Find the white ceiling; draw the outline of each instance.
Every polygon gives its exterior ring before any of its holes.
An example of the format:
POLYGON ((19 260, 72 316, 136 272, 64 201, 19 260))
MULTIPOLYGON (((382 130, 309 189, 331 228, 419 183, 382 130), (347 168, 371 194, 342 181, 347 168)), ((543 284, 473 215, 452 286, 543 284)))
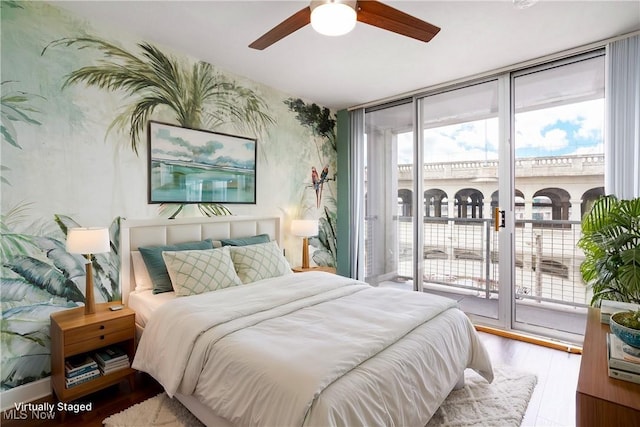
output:
POLYGON ((361 23, 349 34, 336 38, 318 35, 309 25, 262 51, 247 48, 249 44, 281 21, 308 5, 308 1, 175 1, 53 1, 58 5, 92 21, 96 27, 121 30, 147 41, 176 49, 236 74, 262 83, 291 95, 329 107, 340 109, 386 98, 464 77, 485 72, 640 29, 640 1, 559 1, 541 0, 528 9, 516 9, 511 0, 479 1, 383 1, 389 5, 441 27, 440 33, 427 44, 361 23))

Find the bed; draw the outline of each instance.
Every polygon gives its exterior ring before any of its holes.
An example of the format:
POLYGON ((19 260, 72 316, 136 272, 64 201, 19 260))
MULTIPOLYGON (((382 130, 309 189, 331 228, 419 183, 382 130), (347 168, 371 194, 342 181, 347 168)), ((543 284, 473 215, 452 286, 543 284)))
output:
POLYGON ((121 281, 123 302, 135 311, 139 342, 133 366, 158 380, 168 394, 179 400, 207 426, 261 425, 296 426, 360 425, 425 425, 449 393, 460 381, 466 368, 473 368, 489 382, 493 377, 491 362, 471 323, 452 300, 419 293, 371 287, 363 282, 324 272, 294 273, 278 264, 263 271, 279 271, 273 277, 253 276, 254 258, 277 248, 281 238, 280 218, 276 217, 232 217, 161 220, 124 220, 121 227, 121 281), (173 292, 153 294, 144 283, 150 279, 140 274, 139 248, 207 240, 242 239, 257 235, 268 236, 270 243, 206 250, 164 251, 163 256, 175 287, 173 292), (194 257, 217 255, 226 266, 227 252, 240 279, 218 290, 179 296, 175 294, 193 291, 180 280, 201 286, 174 269, 177 260, 195 264, 194 257))

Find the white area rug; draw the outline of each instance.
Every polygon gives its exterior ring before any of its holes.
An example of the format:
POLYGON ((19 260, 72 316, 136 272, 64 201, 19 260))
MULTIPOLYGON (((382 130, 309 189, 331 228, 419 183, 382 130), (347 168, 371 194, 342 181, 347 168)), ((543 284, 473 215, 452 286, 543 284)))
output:
POLYGON ((204 425, 194 416, 176 399, 170 399, 166 393, 161 394, 135 405, 119 413, 113 415, 103 420, 103 424, 107 427, 134 427, 153 426, 176 427, 199 427, 204 425))
MULTIPOLYGON (((505 367, 494 367, 495 378, 493 383, 489 384, 473 371, 467 370, 465 374, 465 388, 452 392, 427 425, 427 427, 443 426, 488 426, 493 427, 520 426, 537 380, 535 375, 516 371, 505 367)), ((171 399, 163 393, 105 419, 102 423, 108 427, 131 427, 154 426, 177 427, 197 427, 203 425, 175 399, 171 399)))
POLYGON ((477 374, 469 369, 465 373, 465 387, 459 390, 453 390, 428 423, 427 427, 479 426, 496 427, 520 426, 538 378, 533 374, 518 371, 508 367, 494 367, 494 381, 490 384, 477 374))

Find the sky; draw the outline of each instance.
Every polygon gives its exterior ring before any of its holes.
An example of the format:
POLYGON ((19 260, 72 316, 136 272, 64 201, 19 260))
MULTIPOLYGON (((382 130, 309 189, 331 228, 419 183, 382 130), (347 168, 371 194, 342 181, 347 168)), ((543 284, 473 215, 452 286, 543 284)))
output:
MULTIPOLYGON (((591 154, 600 154, 604 152, 603 136, 604 122, 604 98, 552 107, 516 114, 515 131, 515 142, 516 158, 523 158, 591 154)), ((426 130, 424 139, 425 147, 425 163, 432 163, 456 161, 487 160, 498 160, 498 118, 492 118, 426 130)), ((398 164, 413 163, 412 133, 400 134, 398 140, 398 164)))
POLYGON ((216 159, 228 159, 237 165, 241 165, 251 168, 255 167, 255 141, 250 139, 238 137, 212 132, 194 130, 153 122, 152 127, 152 157, 156 159, 192 161, 200 163, 215 163, 216 159))

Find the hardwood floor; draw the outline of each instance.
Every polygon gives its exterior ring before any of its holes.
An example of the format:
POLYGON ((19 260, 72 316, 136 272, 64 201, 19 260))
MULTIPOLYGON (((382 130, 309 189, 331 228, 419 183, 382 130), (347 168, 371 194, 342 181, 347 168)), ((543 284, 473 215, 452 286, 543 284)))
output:
MULTIPOLYGON (((162 387, 148 375, 139 373, 136 377, 135 389, 131 392, 127 380, 116 385, 79 399, 77 403, 92 403, 92 411, 76 413, 66 412, 63 419, 59 416, 60 412, 56 411, 58 416, 54 421, 43 419, 35 419, 29 410, 27 420, 16 420, 14 415, 7 411, 3 412, 0 424, 4 427, 58 426, 73 427, 101 427, 103 419, 111 415, 122 411, 137 403, 141 402, 162 392, 162 387)), ((51 395, 33 403, 58 403, 51 395)))
MULTIPOLYGON (((506 365, 525 371, 535 373, 538 377, 538 381, 523 421, 523 426, 575 426, 575 393, 581 356, 480 332, 480 336, 492 358, 494 365, 506 365)), ((120 384, 89 396, 82 401, 93 403, 92 411, 76 415, 67 414, 64 420, 51 421, 30 419, 24 420, 9 420, 6 412, 2 414, 1 423, 3 427, 56 426, 85 427, 102 426, 103 419, 160 393, 162 389, 155 381, 146 375, 138 374, 136 380, 136 387, 134 391, 130 391, 126 381, 120 384)), ((50 397, 40 401, 50 403, 54 401, 50 397)))
POLYGON ((490 355, 494 365, 504 365, 536 374, 538 378, 536 386, 523 420, 522 426, 575 426, 575 411, 576 389, 580 366, 581 355, 575 354, 496 336, 480 332, 480 336, 490 355))

